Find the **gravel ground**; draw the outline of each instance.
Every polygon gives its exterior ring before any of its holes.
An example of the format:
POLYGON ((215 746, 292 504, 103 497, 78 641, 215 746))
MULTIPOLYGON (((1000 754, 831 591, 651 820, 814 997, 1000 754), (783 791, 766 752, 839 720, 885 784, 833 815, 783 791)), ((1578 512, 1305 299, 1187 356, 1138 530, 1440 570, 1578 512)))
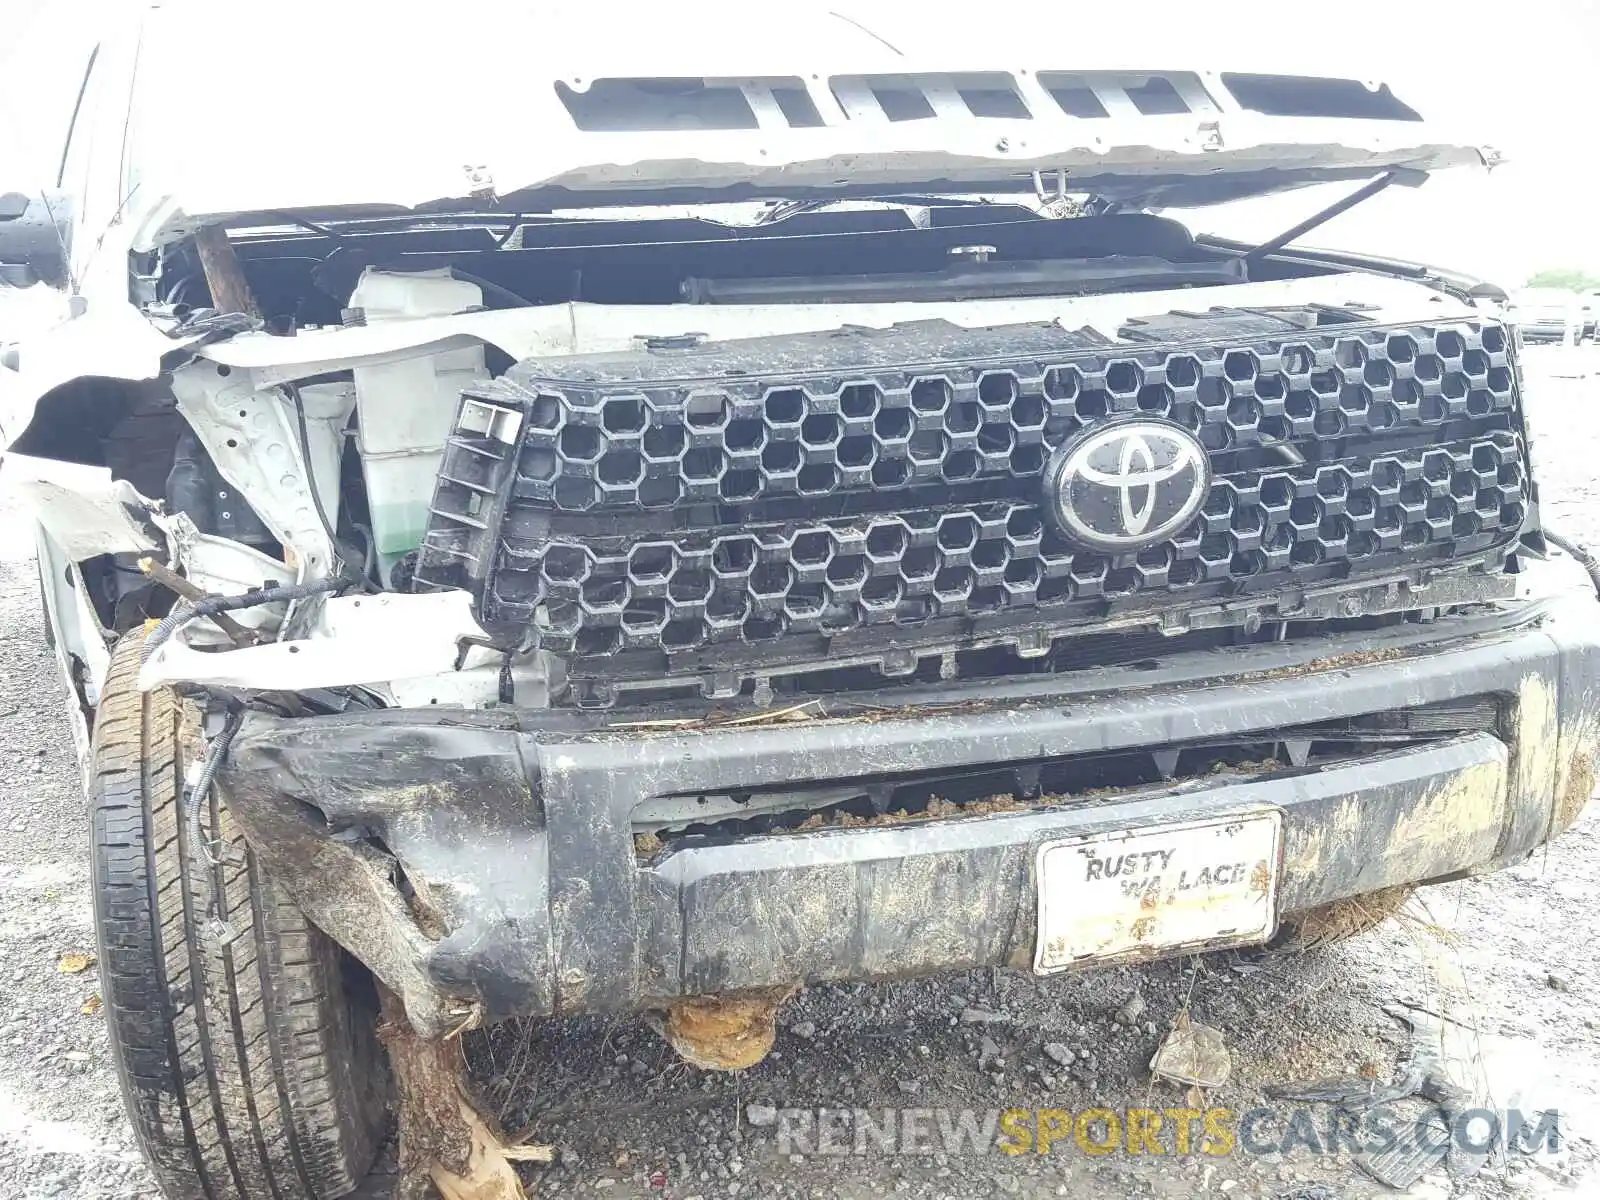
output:
MULTIPOLYGON (((1390 1077, 1410 1048, 1409 1034, 1382 1006, 1399 1000, 1425 1004, 1465 1022, 1492 1102, 1525 1110, 1559 1109, 1565 1142, 1561 1153, 1510 1157, 1467 1179, 1433 1172, 1407 1194, 1422 1199, 1600 1193, 1600 971, 1591 948, 1600 942, 1600 805, 1572 832, 1525 864, 1495 876, 1431 889, 1399 920, 1343 946, 1293 959, 1227 955, 1043 981, 1019 972, 982 972, 914 983, 809 989, 786 1010, 776 1050, 763 1065, 732 1078, 683 1067, 645 1024, 573 1020, 526 1031, 505 1028, 473 1045, 486 1088, 510 1124, 560 1148, 560 1162, 534 1177, 543 1195, 752 1196, 1261 1196, 1305 1200, 1389 1195, 1339 1155, 1084 1155, 1068 1140, 1047 1156, 960 1152, 829 1155, 779 1138, 771 1107, 972 1109, 978 1118, 1001 1108, 1170 1107, 1186 1103, 1182 1091, 1151 1080, 1147 1061, 1181 1009, 1224 1032, 1233 1056, 1233 1078, 1205 1101, 1241 1111, 1263 1102, 1264 1084, 1337 1075, 1390 1077)), ((10 985, 0 992, 0 1195, 98 1198, 154 1195, 122 1111, 91 971, 64 973, 62 956, 92 950, 84 808, 53 667, 43 644, 28 532, 17 520, 0 523, 0 975, 10 985)), ((1546 515, 1571 535, 1600 546, 1600 409, 1588 396, 1600 382, 1600 351, 1546 351, 1530 355, 1546 515)))

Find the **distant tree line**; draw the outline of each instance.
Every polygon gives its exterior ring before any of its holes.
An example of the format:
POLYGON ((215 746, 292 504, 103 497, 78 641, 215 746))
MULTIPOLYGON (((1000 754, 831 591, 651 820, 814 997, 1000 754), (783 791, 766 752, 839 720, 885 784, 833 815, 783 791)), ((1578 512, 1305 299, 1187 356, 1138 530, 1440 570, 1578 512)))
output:
POLYGON ((1600 291, 1600 276, 1579 268, 1562 268, 1538 271, 1528 279, 1527 286, 1552 288, 1580 292, 1600 291))

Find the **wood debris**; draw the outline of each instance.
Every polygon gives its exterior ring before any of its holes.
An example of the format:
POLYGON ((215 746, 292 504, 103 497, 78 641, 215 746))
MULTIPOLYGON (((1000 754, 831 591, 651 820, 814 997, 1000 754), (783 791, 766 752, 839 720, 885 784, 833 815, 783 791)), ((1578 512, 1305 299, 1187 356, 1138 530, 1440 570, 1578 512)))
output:
POLYGON ((429 1040, 417 1033, 407 1020, 401 1000, 386 988, 380 988, 382 1007, 380 1037, 389 1053, 397 1084, 401 1183, 395 1194, 405 1200, 422 1200, 430 1181, 442 1200, 526 1200, 527 1194, 513 1164, 519 1161, 548 1162, 554 1158, 553 1148, 510 1141, 480 1110, 470 1085, 467 1066, 459 1039, 429 1040))

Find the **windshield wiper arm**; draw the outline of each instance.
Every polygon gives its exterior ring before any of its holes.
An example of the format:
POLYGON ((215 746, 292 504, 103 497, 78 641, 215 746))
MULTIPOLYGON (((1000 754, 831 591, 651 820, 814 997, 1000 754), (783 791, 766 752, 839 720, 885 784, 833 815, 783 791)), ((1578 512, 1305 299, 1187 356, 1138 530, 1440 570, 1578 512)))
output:
POLYGON ((1427 171, 1396 167, 1369 181, 1350 194, 1331 204, 1299 223, 1246 253, 1245 262, 1248 267, 1281 250, 1296 239, 1367 200, 1393 184, 1412 187, 1420 186, 1427 178, 1427 171))

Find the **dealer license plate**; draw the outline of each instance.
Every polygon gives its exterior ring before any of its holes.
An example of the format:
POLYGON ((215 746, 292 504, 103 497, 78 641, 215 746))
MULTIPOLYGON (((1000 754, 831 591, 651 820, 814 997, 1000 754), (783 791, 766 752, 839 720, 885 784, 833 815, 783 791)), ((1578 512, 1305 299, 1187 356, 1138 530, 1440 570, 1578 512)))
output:
POLYGON ((1035 971, 1045 975, 1091 960, 1133 958, 1184 947, 1211 949, 1266 941, 1275 932, 1282 812, 1272 809, 1209 819, 1051 841, 1039 846, 1036 857, 1039 908, 1035 971))

